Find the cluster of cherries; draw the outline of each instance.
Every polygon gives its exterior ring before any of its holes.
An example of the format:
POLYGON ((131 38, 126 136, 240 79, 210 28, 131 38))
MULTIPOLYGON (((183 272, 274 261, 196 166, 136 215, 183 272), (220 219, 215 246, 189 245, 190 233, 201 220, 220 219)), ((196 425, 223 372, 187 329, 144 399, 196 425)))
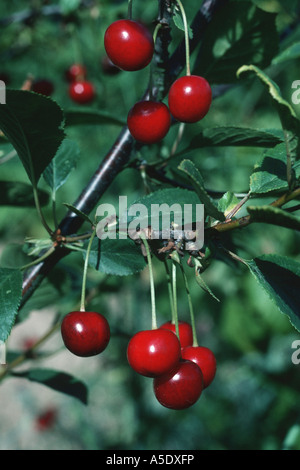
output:
MULTIPOLYGON (((127 361, 134 371, 143 376, 153 378, 153 386, 155 395, 160 404, 170 409, 179 410, 188 408, 197 402, 201 395, 203 390, 210 385, 216 375, 216 357, 208 347, 194 345, 192 327, 188 322, 178 321, 178 329, 179 337, 176 333, 175 323, 169 321, 157 328, 139 331, 130 339, 127 349, 127 361)), ((74 311, 65 316, 61 325, 61 333, 63 341, 67 349, 77 356, 88 357, 97 355, 105 350, 110 340, 110 328, 107 320, 101 313, 86 311, 74 311)))
MULTIPOLYGON (((170 128, 172 116, 179 122, 194 123, 204 118, 209 110, 212 100, 212 90, 206 79, 200 76, 188 74, 177 79, 170 88, 168 96, 168 106, 162 102, 150 99, 137 102, 129 111, 127 119, 128 128, 133 137, 138 141, 145 144, 152 144, 158 142, 166 136, 170 128)), ((104 36, 104 44, 107 55, 113 64, 123 70, 128 71, 136 71, 145 68, 152 60, 154 52, 154 39, 150 32, 142 23, 129 19, 121 19, 112 23, 107 29, 104 36)))

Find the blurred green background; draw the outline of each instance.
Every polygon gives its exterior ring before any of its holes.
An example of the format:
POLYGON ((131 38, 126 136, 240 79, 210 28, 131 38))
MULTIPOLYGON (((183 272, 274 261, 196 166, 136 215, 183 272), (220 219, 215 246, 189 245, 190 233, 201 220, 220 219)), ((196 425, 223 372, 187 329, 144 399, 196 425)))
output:
MULTIPOLYGON (((188 270, 199 342, 213 350, 219 363, 215 380, 196 405, 186 411, 176 412, 163 408, 154 399, 151 380, 137 376, 129 367, 126 360, 126 348, 129 337, 140 329, 150 328, 151 314, 148 272, 126 278, 108 278, 98 273, 89 273, 89 286, 99 288, 89 307, 107 314, 113 333, 108 349, 99 357, 89 360, 72 357, 62 346, 59 334, 43 347, 52 354, 47 359, 36 361, 39 367, 47 366, 73 373, 89 386, 89 403, 86 407, 75 399, 22 379, 10 377, 0 386, 0 449, 83 449, 236 450, 245 449, 278 450, 289 448, 300 450, 299 366, 292 363, 292 342, 299 338, 299 334, 266 296, 249 272, 243 268, 235 269, 219 261, 215 261, 203 278, 222 302, 217 302, 197 286, 188 270), (45 412, 50 416, 44 427, 38 425, 45 412)), ((54 86, 53 98, 64 109, 75 107, 69 97, 65 71, 74 62, 84 63, 98 96, 91 106, 125 120, 129 109, 142 94, 148 82, 148 70, 130 73, 107 74, 101 65, 104 56, 103 37, 106 28, 115 19, 127 15, 127 3, 123 0, 90 2, 90 7, 77 8, 77 0, 54 2, 3 0, 0 5, 0 19, 33 8, 60 6, 65 13, 63 18, 42 16, 23 22, 16 21, 0 28, 0 73, 8 75, 10 88, 21 88, 28 75, 51 80, 54 86)), ((57 313, 62 315, 75 307, 79 298, 83 256, 75 254, 63 261, 21 313, 9 344, 14 349, 23 349, 25 341, 42 334, 57 313)), ((263 88, 256 80, 249 87, 239 84, 216 100, 204 121, 186 129, 182 146, 201 128, 222 125, 237 125, 258 128, 279 128, 278 119, 263 88)), ((57 193, 59 218, 65 214, 64 202, 74 202, 118 135, 120 129, 117 125, 91 126, 67 127, 67 136, 78 144, 81 157, 69 180, 57 193)), ((194 161, 200 166, 207 188, 222 191, 247 192, 252 168, 261 154, 261 149, 207 148, 193 154, 194 161)), ((299 234, 286 229, 254 225, 234 235, 234 240, 247 259, 266 253, 277 253, 299 259, 299 234)), ((0 225, 2 261, 7 264, 11 247, 23 243, 25 237, 45 238, 46 234, 40 224, 34 209, 0 207, 0 225)), ((117 178, 103 197, 103 201, 115 203, 119 194, 127 195, 130 202, 145 193, 141 175, 136 170, 126 169, 117 178)), ((170 319, 170 307, 164 271, 158 263, 154 263, 159 324, 170 319)), ((300 78, 298 64, 291 61, 288 65, 271 69, 271 75, 280 86, 284 97, 291 103, 291 83, 300 78)), ((279 11, 278 24, 283 29, 292 19, 292 12, 297 2, 271 1, 257 2, 269 11, 279 11)), ((27 177, 17 157, 1 164, 1 180, 27 181, 27 177)), ((134 1, 134 16, 152 27, 152 21, 157 15, 157 2, 134 1)), ((150 161, 169 152, 178 131, 175 125, 161 149, 143 150, 141 157, 150 161)), ((188 302, 179 276, 178 296, 180 318, 189 320, 188 302)), ((194 0, 187 3, 187 15, 190 20, 199 3, 194 0)), ((5 157, 11 150, 10 145, 1 145, 0 157, 5 157)), ((174 28, 174 43, 182 37, 181 32, 174 28)), ((51 207, 46 207, 45 216, 51 220, 51 207)), ((295 31, 293 40, 299 39, 300 32, 295 31)), ((40 187, 46 189, 42 179, 40 187)))

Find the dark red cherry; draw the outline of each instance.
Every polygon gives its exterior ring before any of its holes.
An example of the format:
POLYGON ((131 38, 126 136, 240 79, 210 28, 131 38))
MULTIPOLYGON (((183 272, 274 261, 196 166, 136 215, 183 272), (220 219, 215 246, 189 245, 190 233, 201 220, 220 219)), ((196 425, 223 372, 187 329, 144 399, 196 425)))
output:
POLYGON ((49 80, 45 79, 41 79, 33 82, 32 87, 32 91, 47 96, 51 96, 54 91, 54 87, 53 83, 49 80))
POLYGON ((178 365, 180 358, 180 344, 176 335, 169 330, 157 329, 151 330, 144 330, 137 333, 130 339, 127 349, 127 358, 130 365, 137 373, 147 377, 156 377, 167 373, 174 369, 178 365))
POLYGON ((194 75, 180 77, 174 82, 169 90, 168 101, 170 111, 175 119, 181 122, 194 123, 204 118, 204 117, 208 112, 210 108, 212 100, 212 91, 210 86, 206 79, 202 77, 194 75))
POLYGON ((176 410, 180 410, 188 408, 195 404, 200 397, 203 390, 203 378, 201 370, 194 362, 181 360, 179 364, 175 370, 169 374, 160 377, 156 377, 153 382, 154 393, 159 403, 165 407, 176 410))
POLYGON ((66 315, 63 320, 61 326, 61 333, 63 341, 67 349, 77 356, 86 357, 97 355, 103 351, 108 345, 110 338, 110 328, 107 319, 102 314, 95 312, 91 312, 73 311, 66 315))
POLYGON ((217 365, 215 356, 213 352, 209 348, 201 346, 188 346, 182 350, 182 359, 189 360, 197 364, 201 370, 203 375, 204 384, 204 388, 208 387, 214 379, 216 373, 217 365))
MULTIPOLYGON (((179 321, 178 323, 179 335, 180 343, 182 348, 193 345, 193 333, 191 325, 187 322, 183 321, 179 321)), ((168 329, 176 333, 176 329, 175 325, 176 324, 171 321, 161 324, 160 328, 167 329, 168 329)))
POLYGON ((136 21, 125 19, 114 21, 107 29, 104 36, 104 44, 106 52, 111 61, 118 67, 127 71, 134 71, 142 69, 148 65, 152 60, 154 49, 154 43, 152 35, 144 25, 136 21))
POLYGON ((169 130, 171 123, 171 116, 167 106, 163 102, 147 101, 140 101, 135 104, 128 113, 127 124, 131 135, 138 141, 145 144, 150 144, 157 143, 165 137, 169 130))
POLYGON ((70 84, 69 89, 69 94, 71 99, 75 102, 79 104, 87 104, 93 101, 95 97, 95 89, 93 85, 93 84, 88 81, 75 81, 70 84))

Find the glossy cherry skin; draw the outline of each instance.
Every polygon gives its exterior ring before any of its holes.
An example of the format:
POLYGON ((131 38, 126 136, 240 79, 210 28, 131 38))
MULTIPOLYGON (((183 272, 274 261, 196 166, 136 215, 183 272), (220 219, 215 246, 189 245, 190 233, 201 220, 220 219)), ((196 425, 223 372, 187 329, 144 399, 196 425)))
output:
POLYGON ((181 350, 179 341, 176 335, 169 330, 157 329, 140 331, 134 335, 128 343, 127 352, 127 358, 131 368, 141 375, 153 378, 167 373, 177 367, 180 359, 180 352, 181 350))
MULTIPOLYGON (((179 335, 180 343, 182 348, 193 345, 193 333, 191 325, 187 322, 183 321, 179 321, 178 323, 179 335)), ((170 321, 161 325, 160 328, 172 330, 176 335, 176 330, 175 323, 174 323, 170 321)))
POLYGON ((85 66, 81 64, 77 63, 74 64, 73 63, 65 73, 66 80, 71 83, 71 82, 78 81, 83 81, 86 79, 87 75, 87 71, 85 66))
POLYGON ((204 118, 210 108, 212 100, 212 91, 210 86, 206 79, 202 77, 194 75, 184 76, 177 79, 172 85, 169 91, 168 102, 170 111, 174 118, 180 122, 193 123, 197 122, 204 118))
POLYGON ((86 81, 75 81, 70 84, 69 91, 70 98, 75 102, 79 104, 85 104, 89 103, 93 101, 95 97, 95 91, 94 87, 90 82, 86 81))
POLYGON ((101 353, 108 345, 110 338, 110 329, 108 321, 102 314, 95 312, 91 312, 73 311, 66 315, 63 320, 61 326, 61 333, 63 341, 67 349, 75 355, 82 357, 87 357, 94 356, 101 353))
POLYGON ((152 60, 154 49, 154 43, 152 35, 144 25, 136 21, 125 19, 114 21, 107 29, 104 36, 104 46, 107 54, 111 61, 118 67, 123 70, 130 71, 134 71, 142 69, 148 65, 152 60))
POLYGON ((41 79, 33 82, 32 89, 34 92, 47 96, 51 96, 54 91, 54 87, 53 83, 49 80, 45 79, 41 79))
POLYGON ((182 359, 189 360, 197 364, 202 371, 204 384, 204 388, 207 388, 212 382, 214 378, 216 373, 217 365, 216 359, 214 354, 209 348, 201 346, 188 346, 182 350, 182 359))
POLYGON ((181 360, 177 368, 171 373, 154 379, 153 384, 154 393, 159 403, 165 407, 176 410, 182 410, 190 407, 197 402, 200 397, 203 390, 203 378, 202 373, 198 366, 193 362, 189 361, 181 360))
POLYGON ((127 124, 131 135, 138 141, 145 144, 151 144, 156 143, 163 139, 169 131, 171 123, 171 116, 167 106, 164 103, 152 101, 140 101, 135 104, 128 113, 127 124))

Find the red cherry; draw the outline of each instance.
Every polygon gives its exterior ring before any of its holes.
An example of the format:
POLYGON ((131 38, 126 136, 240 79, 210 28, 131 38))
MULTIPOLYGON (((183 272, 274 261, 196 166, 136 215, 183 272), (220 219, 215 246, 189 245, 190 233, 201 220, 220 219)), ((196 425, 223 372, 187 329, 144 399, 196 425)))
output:
POLYGON ((214 379, 216 372, 217 365, 215 356, 213 352, 209 348, 201 346, 194 347, 192 346, 188 346, 182 350, 182 359, 189 360, 197 364, 201 370, 203 375, 204 384, 204 388, 208 387, 214 379))
MULTIPOLYGON (((191 325, 187 322, 181 321, 178 322, 179 335, 180 343, 182 348, 193 345, 193 333, 191 325)), ((169 321, 160 326, 160 328, 172 330, 176 335, 176 330, 175 323, 169 321)))
POLYGON ((180 344, 176 335, 169 330, 157 329, 146 330, 136 333, 129 342, 127 349, 127 358, 130 365, 137 373, 147 377, 156 377, 167 373, 174 369, 178 365, 180 358, 180 344))
POLYGON ((66 80, 71 83, 71 82, 76 81, 82 81, 86 79, 87 73, 86 67, 84 65, 75 63, 74 65, 73 63, 65 73, 66 80))
POLYGON ((55 423, 57 416, 57 410, 54 408, 50 407, 37 416, 36 421, 36 426, 39 431, 45 431, 51 428, 55 423))
POLYGON ((41 79, 33 82, 32 89, 34 92, 47 96, 51 96, 54 91, 54 87, 52 82, 46 79, 41 79))
POLYGON ((89 103, 94 100, 95 95, 95 91, 94 87, 90 82, 86 81, 75 81, 70 84, 69 90, 69 94, 72 100, 76 102, 76 103, 83 104, 89 103))
POLYGON ((156 377, 153 382, 154 392, 157 399, 161 405, 171 409, 180 410, 188 408, 197 402, 203 390, 203 378, 202 373, 198 366, 193 362, 189 361, 181 360, 177 368, 171 373, 161 377, 156 377))
POLYGON ((118 67, 127 71, 134 71, 139 70, 145 67, 151 62, 154 50, 154 43, 152 35, 144 25, 136 21, 123 19, 112 23, 107 29, 104 36, 104 46, 107 54, 111 61, 118 67))
POLYGON ((108 345, 110 338, 110 328, 107 320, 102 314, 95 312, 90 312, 74 311, 66 315, 63 320, 61 326, 61 332, 63 341, 68 350, 70 350, 75 355, 83 357, 93 356, 102 352, 108 345))
POLYGON ((210 86, 206 79, 202 77, 194 75, 180 77, 173 83, 169 91, 168 102, 171 113, 176 120, 188 123, 193 123, 202 119, 208 113, 212 100, 212 91, 210 86))
POLYGON ((140 142, 146 144, 150 144, 157 143, 165 137, 169 130, 171 123, 171 116, 167 106, 164 103, 152 101, 140 101, 135 104, 128 113, 127 124, 130 132, 135 139, 140 142))

